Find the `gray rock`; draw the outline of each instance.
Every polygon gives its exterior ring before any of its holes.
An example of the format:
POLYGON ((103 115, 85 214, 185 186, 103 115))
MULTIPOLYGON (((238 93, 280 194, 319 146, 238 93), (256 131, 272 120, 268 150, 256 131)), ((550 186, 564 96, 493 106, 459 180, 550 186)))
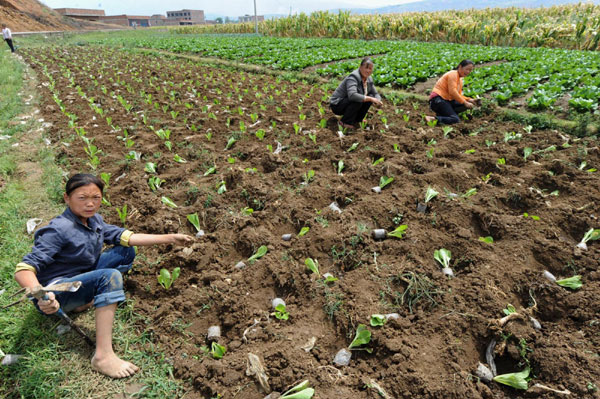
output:
POLYGON ((333 360, 333 363, 338 366, 348 366, 351 359, 352 354, 351 353, 348 349, 344 348, 337 352, 333 360))

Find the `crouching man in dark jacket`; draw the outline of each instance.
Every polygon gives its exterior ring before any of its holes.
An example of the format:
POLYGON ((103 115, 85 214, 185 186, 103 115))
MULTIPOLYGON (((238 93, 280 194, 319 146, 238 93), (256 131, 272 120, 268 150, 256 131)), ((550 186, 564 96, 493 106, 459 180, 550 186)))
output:
POLYGON ((374 67, 374 63, 370 57, 365 57, 361 62, 360 67, 345 78, 334 92, 330 99, 330 107, 334 114, 342 116, 340 123, 340 127, 350 129, 357 128, 360 122, 363 120, 372 104, 382 105, 381 97, 377 92, 371 77, 374 67))

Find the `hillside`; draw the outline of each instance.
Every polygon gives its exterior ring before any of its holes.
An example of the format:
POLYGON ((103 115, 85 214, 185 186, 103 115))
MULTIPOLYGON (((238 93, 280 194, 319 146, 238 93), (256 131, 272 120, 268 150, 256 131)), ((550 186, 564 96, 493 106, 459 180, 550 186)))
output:
POLYGON ((6 23, 9 28, 14 32, 41 31, 75 30, 104 28, 106 25, 83 21, 79 21, 63 16, 36 0, 0 0, 0 24, 6 23))

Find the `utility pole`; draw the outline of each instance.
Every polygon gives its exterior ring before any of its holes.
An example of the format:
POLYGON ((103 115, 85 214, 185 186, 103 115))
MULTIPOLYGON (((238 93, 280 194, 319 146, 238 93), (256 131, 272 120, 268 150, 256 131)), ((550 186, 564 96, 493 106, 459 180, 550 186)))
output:
POLYGON ((255 34, 259 35, 258 34, 258 26, 257 13, 256 4, 256 0, 254 0, 254 14, 255 30, 255 34))

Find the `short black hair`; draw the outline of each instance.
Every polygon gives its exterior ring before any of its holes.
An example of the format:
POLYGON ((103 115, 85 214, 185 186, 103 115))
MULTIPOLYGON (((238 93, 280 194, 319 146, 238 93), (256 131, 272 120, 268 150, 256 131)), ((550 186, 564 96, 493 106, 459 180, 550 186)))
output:
POLYGON ((465 59, 461 61, 454 69, 457 70, 460 68, 458 67, 463 67, 463 68, 469 65, 474 65, 474 62, 468 59, 465 59))
POLYGON ((370 58, 372 57, 367 56, 362 59, 360 65, 361 67, 365 65, 366 64, 374 64, 372 59, 370 58))
POLYGON ((84 174, 80 173, 74 175, 68 180, 66 184, 65 191, 68 197, 75 189, 80 187, 85 186, 89 184, 95 184, 100 190, 103 194, 104 182, 96 176, 91 174, 84 174))

